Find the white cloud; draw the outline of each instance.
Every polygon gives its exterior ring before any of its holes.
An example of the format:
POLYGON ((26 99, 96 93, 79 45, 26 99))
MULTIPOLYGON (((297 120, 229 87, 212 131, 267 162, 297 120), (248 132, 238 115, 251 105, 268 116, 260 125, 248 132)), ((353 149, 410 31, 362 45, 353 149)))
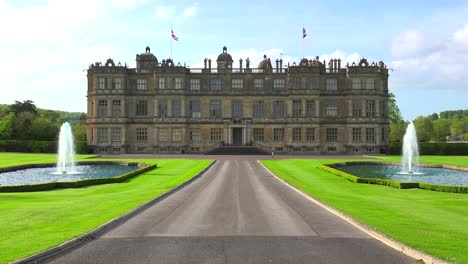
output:
MULTIPOLYGON (((399 45, 396 53, 393 45, 392 51, 395 58, 390 64, 394 71, 390 80, 391 87, 399 88, 397 87, 428 89, 443 90, 449 90, 463 92, 468 92, 468 79, 465 78, 468 74, 468 23, 462 28, 455 30, 453 34, 445 39, 432 39, 432 41, 420 32, 413 31, 409 34, 405 33, 407 45, 399 45)), ((394 43, 402 39, 398 37, 394 43)))
POLYGON ((155 12, 155 17, 157 20, 166 21, 175 17, 176 12, 175 7, 167 6, 157 6, 155 12))
POLYGON ((422 55, 429 54, 443 47, 444 42, 433 37, 420 31, 411 29, 398 36, 392 43, 391 51, 393 56, 398 57, 402 57, 422 55))
POLYGON ((114 6, 118 8, 132 8, 136 6, 141 4, 146 3, 146 0, 112 0, 113 7, 114 6))
POLYGON ((198 5, 196 2, 193 6, 185 8, 183 11, 183 16, 186 17, 191 17, 195 15, 197 13, 198 9, 198 5))

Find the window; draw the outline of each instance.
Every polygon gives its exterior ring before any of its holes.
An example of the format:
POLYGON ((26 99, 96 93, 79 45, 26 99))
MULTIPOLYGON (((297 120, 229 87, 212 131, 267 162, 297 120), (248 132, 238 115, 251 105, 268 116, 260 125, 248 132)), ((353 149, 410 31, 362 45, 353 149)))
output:
POLYGON ((139 142, 146 142, 148 137, 148 129, 146 128, 137 128, 136 131, 136 140, 139 142))
POLYGON ((189 136, 189 140, 192 142, 199 142, 201 139, 201 132, 199 128, 193 128, 195 129, 190 129, 189 136))
POLYGON ((159 78, 159 89, 166 89, 166 83, 165 78, 159 78))
POLYGON ((233 100, 232 103, 232 117, 235 118, 243 118, 243 102, 240 100, 233 100))
POLYGON ((180 142, 182 139, 182 132, 180 128, 173 128, 172 131, 172 142, 180 142))
POLYGON ((352 81, 352 89, 361 89, 361 79, 357 78, 353 78, 352 81))
POLYGON ((191 79, 190 82, 190 90, 196 90, 196 91, 200 90, 200 79, 191 79))
POLYGON ((387 112, 387 104, 385 100, 381 100, 380 103, 380 116, 385 117, 387 117, 388 113, 387 112))
POLYGON ((382 127, 381 130, 381 141, 383 144, 386 143, 387 139, 387 129, 384 127, 382 127))
POLYGON ((253 140, 256 141, 264 141, 264 129, 262 128, 253 128, 253 140))
POLYGON ((160 128, 162 129, 159 129, 159 141, 162 142, 167 142, 168 140, 168 129, 164 128, 160 128))
POLYGON ((366 89, 374 89, 374 79, 366 79, 366 89))
POLYGON ((336 101, 330 101, 326 103, 326 116, 333 117, 337 116, 337 105, 336 101))
POLYGON ((210 82, 210 90, 214 91, 218 91, 222 90, 222 83, 221 79, 211 79, 210 82))
POLYGON ((283 141, 284 139, 284 129, 282 128, 274 128, 273 131, 273 140, 276 141, 283 141))
POLYGON ((326 90, 330 90, 329 91, 333 90, 337 90, 338 89, 337 85, 338 87, 338 80, 336 79, 327 79, 326 82, 326 90))
POLYGON ((315 128, 306 128, 306 138, 307 142, 314 142, 315 140, 315 128))
POLYGON ((326 141, 330 143, 338 142, 337 141, 337 128, 327 128, 326 131, 326 141))
POLYGON ((122 113, 121 112, 121 100, 112 100, 112 117, 121 117, 122 113))
POLYGON ((146 81, 146 79, 137 79, 137 90, 141 91, 146 90, 147 90, 146 81))
POLYGON ((98 89, 105 89, 105 83, 106 79, 104 78, 99 78, 98 77, 97 82, 98 89))
POLYGON ((306 116, 308 117, 312 117, 316 116, 315 105, 315 101, 313 100, 307 100, 306 103, 306 116))
POLYGON ((168 113, 167 100, 159 100, 158 111, 159 109, 159 116, 162 117, 167 117, 168 113))
POLYGON ((292 78, 291 81, 291 85, 292 89, 300 89, 300 81, 302 81, 298 78, 292 78))
POLYGON ((222 114, 221 113, 222 104, 220 100, 213 100, 211 101, 210 102, 210 117, 213 118, 221 118, 222 114))
POLYGON ((301 128, 293 128, 292 130, 292 134, 293 138, 292 138, 294 142, 298 142, 301 141, 301 128))
POLYGON ((375 143, 375 129, 373 128, 366 128, 366 142, 369 143, 375 143))
POLYGON ((252 117, 255 118, 264 118, 264 101, 260 100, 255 100, 257 101, 253 101, 253 112, 252 117))
POLYGON ((274 79, 273 84, 273 89, 276 90, 284 90, 285 86, 285 80, 283 79, 274 79))
POLYGON ((211 128, 210 131, 210 138, 212 142, 218 142, 222 140, 222 129, 220 128, 211 128))
POLYGON ((361 128, 352 128, 352 142, 355 143, 360 143, 361 141, 361 128))
POLYGON ((384 83, 383 79, 382 81, 381 79, 379 83, 380 83, 380 89, 385 90, 384 83))
POLYGON ((313 90, 311 89, 316 89, 316 79, 310 78, 311 79, 307 79, 307 89, 313 90))
POLYGON ((106 118, 107 116, 107 100, 99 100, 98 103, 98 117, 102 118, 106 118))
POLYGON ((366 117, 375 117, 375 104, 374 100, 366 100, 366 117))
POLYGON ((193 118, 201 118, 200 101, 198 100, 191 100, 190 103, 190 116, 193 118))
POLYGON ((181 101, 179 100, 173 100, 172 103, 172 116, 175 117, 180 117, 181 115, 181 101))
POLYGON ((182 78, 174 78, 173 83, 173 89, 182 89, 182 78))
POLYGON ((243 89, 243 79, 232 79, 232 89, 243 89))
POLYGON ((264 84, 264 80, 262 79, 254 79, 254 90, 259 90, 263 89, 264 84))
POLYGON ((122 89, 122 78, 113 78, 112 81, 112 89, 122 89))
POLYGON ((147 101, 145 100, 137 100, 136 105, 136 116, 138 117, 142 117, 147 116, 148 112, 147 111, 147 101))
POLYGON ((352 116, 355 117, 361 117, 361 104, 360 100, 353 100, 352 103, 352 116))
POLYGON ((293 117, 298 118, 302 116, 302 101, 300 100, 293 100, 293 113, 292 111, 293 117))
POLYGON ((285 116, 285 110, 284 101, 280 101, 278 100, 273 102, 273 118, 284 118, 285 116))
POLYGON ((97 128, 97 139, 98 143, 108 143, 108 129, 106 128, 97 128))
POLYGON ((121 141, 121 128, 111 128, 111 141, 114 143, 120 143, 121 141))

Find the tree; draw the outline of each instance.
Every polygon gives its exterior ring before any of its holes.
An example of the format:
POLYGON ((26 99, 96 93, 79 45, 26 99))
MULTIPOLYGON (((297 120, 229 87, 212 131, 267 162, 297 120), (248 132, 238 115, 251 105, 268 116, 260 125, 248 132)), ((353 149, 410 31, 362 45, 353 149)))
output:
POLYGON ((437 113, 433 113, 431 116, 431 119, 434 120, 438 120, 439 118, 438 114, 437 113))
POLYGON ((32 124, 35 117, 34 113, 30 112, 20 112, 20 113, 16 115, 16 117, 14 125, 14 132, 13 137, 16 139, 25 139, 23 140, 31 139, 33 130, 32 129, 32 124))
POLYGON ((59 129, 56 123, 54 123, 49 119, 42 117, 38 118, 37 118, 32 121, 31 132, 31 139, 34 140, 41 140, 52 141, 57 139, 59 129))
POLYGON ((440 120, 436 120, 432 121, 433 127, 433 131, 432 140, 436 141, 437 142, 445 142, 447 138, 450 134, 451 120, 447 119, 438 119, 440 120))
POLYGON ((396 102, 396 99, 394 94, 390 92, 389 94, 388 101, 388 113, 389 119, 391 124, 400 122, 401 120, 402 122, 402 117, 401 112, 396 102))
POLYGON ((14 113, 12 112, 10 112, 10 113, 0 120, 0 139, 11 139, 12 136, 14 132, 14 126, 16 117, 14 113))
POLYGON ((73 134, 76 141, 85 141, 87 140, 87 136, 86 125, 80 124, 78 124, 74 126, 73 125, 72 130, 73 134))
POLYGON ((432 137, 433 129, 431 117, 418 116, 413 122, 416 129, 418 140, 422 142, 426 142, 430 141, 432 137))
POLYGON ((468 133, 468 116, 467 116, 462 119, 454 119, 451 124, 450 129, 452 137, 455 140, 464 139, 464 135, 468 133))
POLYGON ((10 106, 10 111, 15 113, 18 116, 19 113, 26 112, 30 112, 34 115, 36 115, 38 114, 37 109, 32 100, 24 100, 23 102, 15 101, 15 103, 14 104, 10 106))
POLYGON ((391 123, 390 126, 390 132, 389 136, 390 142, 402 142, 404 135, 406 131, 407 124, 405 121, 401 120, 402 121, 391 123))

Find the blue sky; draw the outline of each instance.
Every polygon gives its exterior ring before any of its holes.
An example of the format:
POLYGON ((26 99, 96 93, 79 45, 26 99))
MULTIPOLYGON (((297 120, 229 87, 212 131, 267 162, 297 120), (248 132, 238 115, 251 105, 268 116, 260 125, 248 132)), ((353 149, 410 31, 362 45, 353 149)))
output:
POLYGON ((173 42, 173 56, 175 61, 185 63, 191 67, 201 66, 205 57, 216 58, 226 44, 234 60, 249 57, 254 66, 265 53, 275 59, 280 57, 292 63, 302 56, 311 57, 320 56, 322 60, 337 57, 352 62, 364 57, 372 61, 382 60, 392 69, 389 81, 390 91, 396 94, 398 103, 405 119, 413 119, 418 116, 453 109, 468 109, 468 3, 463 1, 333 1, 184 1, 116 0, 84 0, 80 1, 48 0, 12 1, 0 0, 0 70, 2 79, 0 103, 12 103, 16 100, 32 100, 41 108, 86 112, 86 69, 91 62, 104 61, 109 57, 135 67, 135 53, 142 53, 148 44, 159 60, 170 56, 170 31, 171 25, 181 41, 173 42), (301 33, 303 25, 308 32, 303 51, 301 33))

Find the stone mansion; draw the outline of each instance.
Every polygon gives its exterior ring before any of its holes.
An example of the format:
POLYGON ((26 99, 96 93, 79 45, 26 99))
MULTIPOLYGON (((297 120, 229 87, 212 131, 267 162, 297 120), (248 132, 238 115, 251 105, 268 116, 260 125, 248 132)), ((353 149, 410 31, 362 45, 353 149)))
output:
POLYGON ((239 68, 233 68, 233 59, 225 46, 216 61, 216 67, 212 67, 212 59, 204 59, 204 68, 196 69, 176 64, 170 59, 159 61, 148 46, 144 53, 136 55, 136 68, 131 68, 108 59, 105 64, 98 62, 91 64, 87 72, 88 81, 87 102, 87 134, 88 146, 96 153, 204 153, 222 146, 250 146, 270 152, 304 154, 335 153, 374 153, 387 152, 389 137, 388 100, 388 70, 384 62, 370 63, 364 58, 357 63, 341 65, 341 59, 333 59, 328 62, 305 58, 296 64, 284 65, 281 59, 272 60, 266 57, 255 67, 251 67, 249 58, 239 59, 239 68))

